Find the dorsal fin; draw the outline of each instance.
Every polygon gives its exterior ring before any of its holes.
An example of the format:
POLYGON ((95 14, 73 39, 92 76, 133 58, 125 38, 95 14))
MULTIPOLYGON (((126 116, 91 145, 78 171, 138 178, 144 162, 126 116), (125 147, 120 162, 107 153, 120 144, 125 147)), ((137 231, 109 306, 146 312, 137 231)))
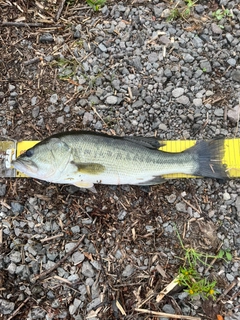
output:
POLYGON ((140 145, 150 149, 159 149, 159 148, 164 146, 164 144, 160 142, 158 138, 152 137, 142 137, 128 136, 124 136, 123 139, 140 145))

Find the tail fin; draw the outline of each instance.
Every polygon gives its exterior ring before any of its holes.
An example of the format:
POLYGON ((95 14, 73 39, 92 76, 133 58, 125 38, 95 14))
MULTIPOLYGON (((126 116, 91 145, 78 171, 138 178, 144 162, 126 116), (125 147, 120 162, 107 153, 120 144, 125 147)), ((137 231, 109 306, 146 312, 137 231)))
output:
POLYGON ((187 150, 186 152, 191 152, 194 156, 198 164, 198 168, 195 170, 194 175, 198 176, 214 178, 224 179, 228 178, 228 173, 227 175, 226 166, 222 162, 224 155, 224 139, 216 139, 214 140, 197 142, 195 146, 187 150))

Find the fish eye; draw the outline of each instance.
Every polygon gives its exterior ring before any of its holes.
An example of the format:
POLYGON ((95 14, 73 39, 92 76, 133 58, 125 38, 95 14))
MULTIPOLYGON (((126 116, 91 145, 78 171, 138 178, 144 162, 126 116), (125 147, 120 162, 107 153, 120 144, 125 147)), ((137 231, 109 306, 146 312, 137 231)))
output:
POLYGON ((25 154, 27 157, 31 157, 34 153, 32 149, 28 149, 25 153, 25 154))

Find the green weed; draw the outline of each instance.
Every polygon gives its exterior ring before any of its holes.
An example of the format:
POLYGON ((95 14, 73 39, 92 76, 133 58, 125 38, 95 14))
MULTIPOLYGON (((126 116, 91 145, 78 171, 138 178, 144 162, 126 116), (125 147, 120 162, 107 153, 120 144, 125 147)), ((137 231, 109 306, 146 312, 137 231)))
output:
POLYGON ((211 297, 215 300, 216 292, 215 288, 216 284, 216 281, 211 281, 207 278, 203 278, 201 274, 196 269, 201 266, 205 266, 212 267, 208 263, 208 259, 223 259, 226 261, 231 261, 232 257, 231 253, 228 251, 220 250, 217 256, 213 256, 205 253, 200 252, 193 248, 186 248, 183 243, 179 233, 176 229, 178 238, 180 242, 181 246, 185 252, 183 260, 184 260, 184 265, 179 268, 177 280, 178 284, 185 287, 186 289, 185 291, 192 297, 196 296, 200 296, 204 299, 211 297))
POLYGON ((185 5, 182 5, 178 2, 176 6, 170 11, 170 14, 167 20, 170 21, 171 21, 175 20, 179 18, 186 19, 190 16, 191 12, 192 9, 197 2, 198 0, 195 1, 191 0, 184 0, 185 5))
POLYGON ((216 11, 212 13, 212 17, 219 21, 223 19, 224 18, 229 17, 233 17, 233 15, 230 11, 229 9, 221 10, 223 9, 220 9, 216 10, 216 11))
POLYGON ((95 11, 99 11, 99 10, 106 2, 106 0, 86 0, 87 4, 95 11))

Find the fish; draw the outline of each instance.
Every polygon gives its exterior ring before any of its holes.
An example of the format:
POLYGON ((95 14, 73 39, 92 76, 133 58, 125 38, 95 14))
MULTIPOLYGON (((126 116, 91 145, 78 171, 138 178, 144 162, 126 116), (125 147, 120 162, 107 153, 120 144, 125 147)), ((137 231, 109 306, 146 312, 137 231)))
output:
POLYGON ((158 138, 152 137, 128 136, 112 136, 107 134, 88 131, 69 131, 55 134, 43 140, 19 156, 12 163, 13 167, 28 176, 49 182, 63 184, 70 184, 82 188, 86 188, 95 192, 94 184, 120 185, 124 184, 144 186, 156 185, 167 181, 165 176, 171 174, 184 174, 195 176, 222 179, 228 178, 226 167, 222 162, 224 155, 224 139, 215 139, 207 141, 203 140, 197 142, 194 146, 189 148, 182 152, 172 153, 159 150, 164 144, 158 138))

